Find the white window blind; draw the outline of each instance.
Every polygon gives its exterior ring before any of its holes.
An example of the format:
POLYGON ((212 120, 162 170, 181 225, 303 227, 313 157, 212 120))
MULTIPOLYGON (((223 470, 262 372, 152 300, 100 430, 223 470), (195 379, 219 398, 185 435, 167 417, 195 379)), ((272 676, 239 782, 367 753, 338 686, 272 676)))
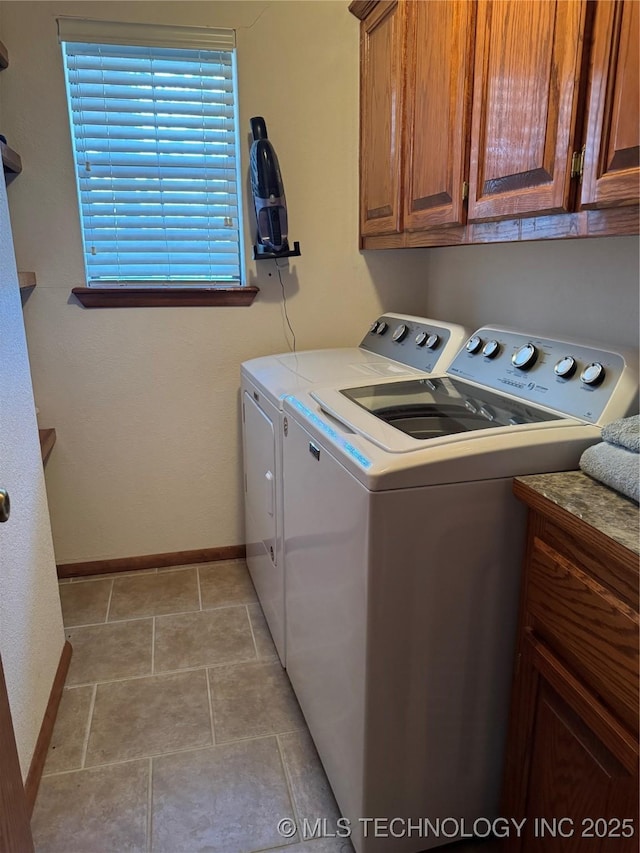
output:
MULTIPOLYGON (((87 272, 87 284, 97 286, 122 285, 189 286, 242 283, 240 208, 238 169, 234 50, 184 48, 184 31, 177 46, 64 41, 65 28, 61 27, 87 272)), ((129 41, 136 40, 135 28, 129 41)))

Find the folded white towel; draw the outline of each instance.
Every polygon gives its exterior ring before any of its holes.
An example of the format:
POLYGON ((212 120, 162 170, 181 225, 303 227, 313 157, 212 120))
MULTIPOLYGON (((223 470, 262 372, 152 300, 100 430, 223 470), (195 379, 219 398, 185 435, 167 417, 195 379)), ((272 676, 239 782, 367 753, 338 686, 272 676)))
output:
POLYGON ((589 475, 615 490, 640 503, 640 455, 626 448, 604 442, 600 442, 584 451, 580 459, 580 468, 589 475))
POLYGON ((621 446, 636 453, 640 453, 640 414, 629 417, 616 420, 605 426, 602 431, 602 439, 608 443, 621 446))

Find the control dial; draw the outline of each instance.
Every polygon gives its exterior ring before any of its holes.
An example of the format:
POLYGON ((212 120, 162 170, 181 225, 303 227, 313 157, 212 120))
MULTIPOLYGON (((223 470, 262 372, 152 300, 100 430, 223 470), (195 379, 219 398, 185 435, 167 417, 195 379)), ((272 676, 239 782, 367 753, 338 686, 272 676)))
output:
POLYGON ((432 350, 436 348, 440 340, 440 336, 435 333, 431 333, 426 340, 426 347, 432 350))
POLYGON ((375 334, 378 328, 378 321, 374 321, 371 326, 369 332, 371 334, 375 334))
POLYGON ((423 347, 426 343, 429 336, 428 332, 422 331, 416 335, 415 340, 415 344, 419 347, 423 347))
POLYGON ((499 342, 495 340, 491 340, 484 346, 483 351, 483 355, 488 358, 491 359, 495 358, 500 352, 500 346, 499 342))
POLYGON ((474 354, 478 352, 481 348, 483 343, 481 338, 477 335, 473 335, 467 342, 465 346, 468 353, 474 354))
POLYGON ((407 335, 409 331, 408 327, 404 324, 399 324, 395 329, 392 336, 393 341, 397 342, 401 342, 407 335))
POLYGON ((528 370, 537 362, 538 352, 535 346, 531 343, 527 343, 516 350, 512 357, 512 364, 516 367, 522 370, 528 370))
POLYGON ((557 376, 561 378, 568 379, 572 377, 576 372, 577 364, 575 360, 572 356, 565 356, 556 363, 554 367, 554 371, 557 376))
POLYGON ((584 368, 580 376, 581 382, 589 386, 596 386, 602 383, 605 377, 606 373, 604 366, 598 362, 592 362, 584 368))
POLYGON ((376 330, 376 334, 380 335, 384 335, 386 332, 388 328, 388 324, 384 321, 380 321, 376 330))

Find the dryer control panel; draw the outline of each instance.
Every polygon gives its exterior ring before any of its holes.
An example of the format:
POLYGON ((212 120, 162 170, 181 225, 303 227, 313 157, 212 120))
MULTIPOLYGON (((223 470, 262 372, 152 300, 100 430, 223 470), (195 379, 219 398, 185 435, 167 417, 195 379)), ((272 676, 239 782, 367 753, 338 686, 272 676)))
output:
POLYGON ((384 314, 372 323, 359 347, 428 373, 435 371, 444 372, 468 336, 468 330, 459 325, 410 315, 384 314))
POLYGON ((633 366, 637 362, 632 353, 591 345, 585 345, 575 341, 549 339, 501 328, 483 327, 471 336, 452 362, 447 373, 592 423, 603 423, 627 415, 637 396, 637 374, 633 366))

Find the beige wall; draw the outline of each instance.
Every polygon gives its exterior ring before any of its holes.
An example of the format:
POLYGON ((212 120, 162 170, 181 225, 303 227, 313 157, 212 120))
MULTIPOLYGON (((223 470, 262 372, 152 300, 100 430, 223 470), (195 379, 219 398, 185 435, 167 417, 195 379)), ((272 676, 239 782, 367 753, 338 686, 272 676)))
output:
MULTIPOLYGON (((248 136, 250 115, 264 114, 281 163, 289 207, 291 237, 301 242, 303 256, 293 260, 285 277, 290 317, 301 348, 355 343, 381 307, 415 310, 423 284, 419 253, 387 253, 368 266, 357 250, 358 23, 343 2, 2 2, 2 40, 10 51, 11 67, 0 76, 4 132, 23 158, 24 172, 9 188, 19 269, 36 270, 39 283, 24 310, 40 423, 57 427, 58 440, 46 470, 57 561, 65 562, 202 548, 243 542, 237 388, 241 361, 257 355, 286 350, 279 283, 272 263, 248 263, 249 278, 262 289, 252 308, 82 310, 70 296, 71 287, 84 284, 80 236, 60 51, 54 17, 64 14, 106 19, 237 27, 241 126, 248 136)), ((246 231, 247 256, 252 236, 246 231)))
POLYGON ((639 242, 637 237, 620 237, 535 243, 507 244, 498 247, 480 246, 435 249, 428 252, 426 299, 430 311, 436 316, 455 318, 458 322, 476 327, 488 322, 513 326, 543 334, 583 338, 637 349, 639 320, 638 280, 639 268, 639 242))
POLYGON ((57 560, 63 562, 227 545, 242 542, 241 467, 237 397, 239 366, 244 359, 286 349, 280 287, 272 264, 248 264, 250 279, 262 288, 251 309, 158 309, 82 310, 69 295, 72 286, 84 284, 80 237, 61 61, 55 26, 55 15, 237 27, 241 126, 246 134, 250 115, 264 114, 281 162, 289 204, 290 236, 302 243, 302 258, 293 259, 285 278, 290 316, 301 348, 354 344, 379 308, 440 316, 474 326, 490 321, 547 331, 637 344, 637 241, 633 238, 521 245, 361 253, 357 252, 358 156, 358 23, 342 0, 310 2, 17 2, 2 0, 2 38, 11 53, 11 67, 0 76, 3 111, 2 130, 23 156, 25 170, 10 190, 19 267, 37 271, 39 285, 27 303, 25 315, 36 397, 43 424, 56 425, 59 439, 46 470, 57 560))
POLYGON ((22 313, 8 213, 4 180, 0 180, 0 365, 0 487, 8 491, 11 501, 10 519, 0 526, 0 653, 3 662, 18 751, 23 777, 28 771, 62 649, 64 638, 52 542, 22 313))

